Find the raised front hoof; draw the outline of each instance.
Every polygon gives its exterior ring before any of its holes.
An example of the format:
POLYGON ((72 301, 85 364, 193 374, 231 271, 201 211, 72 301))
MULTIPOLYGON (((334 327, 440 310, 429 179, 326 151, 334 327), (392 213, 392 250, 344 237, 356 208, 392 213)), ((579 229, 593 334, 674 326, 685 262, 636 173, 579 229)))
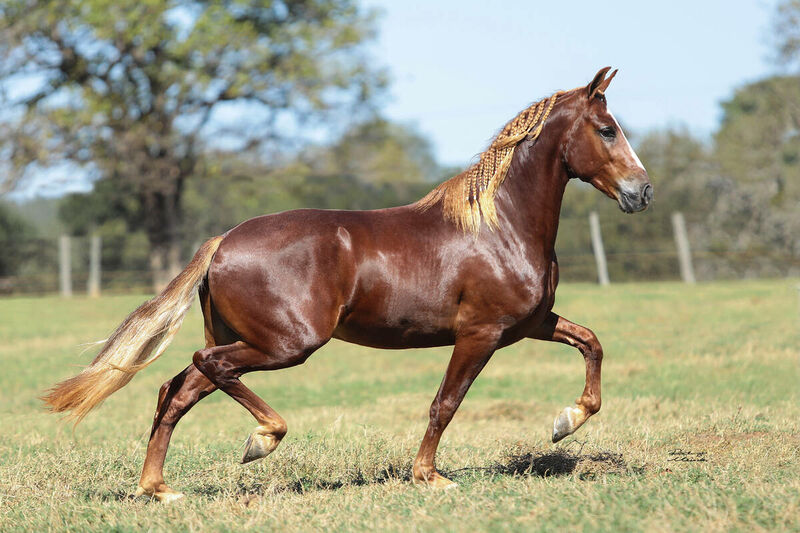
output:
POLYGON ((584 423, 587 417, 581 409, 573 407, 567 407, 555 418, 553 426, 552 442, 555 443, 572 434, 584 423))
POLYGON ((245 449, 241 463, 245 464, 265 457, 274 451, 281 441, 274 434, 268 433, 262 433, 263 429, 259 428, 249 436, 245 445, 245 449))
POLYGON ((146 489, 140 485, 134 493, 134 497, 142 497, 142 496, 157 500, 158 502, 168 504, 184 498, 184 494, 173 490, 163 484, 155 489, 146 489))
POLYGON ((412 483, 418 486, 441 490, 447 490, 457 488, 458 484, 448 479, 435 471, 427 475, 419 474, 414 474, 412 478, 412 483))

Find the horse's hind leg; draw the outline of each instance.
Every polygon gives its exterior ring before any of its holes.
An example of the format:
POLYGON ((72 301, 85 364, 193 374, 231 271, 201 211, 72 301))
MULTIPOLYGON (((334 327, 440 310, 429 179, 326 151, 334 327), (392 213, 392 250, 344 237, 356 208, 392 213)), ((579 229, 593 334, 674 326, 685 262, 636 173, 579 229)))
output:
POLYGON ((274 370, 301 364, 316 348, 305 350, 291 356, 279 356, 267 354, 242 341, 228 345, 211 347, 196 352, 193 359, 196 367, 215 385, 236 400, 251 413, 259 425, 248 439, 242 461, 246 463, 266 456, 274 450, 287 432, 287 426, 283 418, 238 379, 247 372, 259 370, 274 370))
POLYGON ((537 339, 553 341, 571 345, 579 349, 585 359, 586 377, 584 390, 582 394, 576 401, 576 407, 567 407, 555 418, 553 431, 552 441, 556 442, 575 432, 589 417, 599 411, 601 404, 601 367, 603 356, 602 347, 593 332, 587 328, 571 322, 556 314, 551 312, 540 327, 530 336, 537 339))
POLYGON ((147 450, 142 473, 136 495, 147 494, 165 502, 180 498, 181 494, 171 489, 165 484, 163 476, 163 467, 170 439, 175 426, 183 415, 200 400, 215 390, 216 386, 207 379, 192 363, 175 377, 163 384, 159 392, 158 402, 147 450))

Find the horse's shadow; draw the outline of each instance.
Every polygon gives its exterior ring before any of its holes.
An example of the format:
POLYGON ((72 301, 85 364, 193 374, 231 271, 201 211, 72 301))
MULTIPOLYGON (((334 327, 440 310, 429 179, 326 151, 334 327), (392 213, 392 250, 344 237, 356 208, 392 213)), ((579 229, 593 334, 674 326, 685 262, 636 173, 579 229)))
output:
MULTIPOLYGON (((470 466, 453 470, 442 470, 442 474, 455 482, 465 482, 477 475, 484 476, 536 477, 543 478, 568 476, 576 473, 580 480, 590 480, 599 474, 623 474, 627 472, 637 472, 641 469, 628 467, 621 454, 601 451, 595 453, 583 454, 579 448, 577 453, 562 447, 548 452, 526 452, 510 454, 502 460, 485 467, 470 466)), ((366 475, 359 470, 347 479, 327 480, 300 478, 279 487, 260 484, 239 484, 239 493, 243 496, 256 496, 272 493, 284 492, 303 493, 316 490, 337 490, 345 487, 384 484, 391 481, 411 482, 411 464, 397 465, 388 463, 377 474, 366 475)), ((217 491, 212 486, 198 492, 205 495, 214 495, 217 491)))
MULTIPOLYGON (((561 447, 548 451, 523 451, 509 454, 502 460, 487 466, 469 466, 452 470, 442 470, 443 475, 456 482, 465 482, 476 476, 489 477, 503 476, 533 478, 565 477, 575 474, 579 480, 591 480, 598 474, 622 474, 640 471, 635 467, 629 467, 620 454, 602 451, 591 453, 582 453, 582 446, 575 452, 566 447, 561 447)), ((280 485, 265 483, 240 482, 235 490, 235 494, 247 501, 267 494, 288 493, 301 494, 314 491, 327 490, 338 490, 342 488, 384 484, 391 481, 411 481, 411 463, 400 465, 389 463, 375 473, 367 474, 359 470, 351 473, 343 479, 325 479, 301 477, 280 485)), ((230 494, 229 489, 224 489, 218 485, 209 485, 189 490, 190 494, 212 497, 225 493, 230 494)), ((122 500, 131 499, 127 493, 118 492, 107 496, 111 499, 122 500)))
POLYGON ((478 472, 496 476, 531 477, 538 477, 542 478, 566 476, 577 474, 581 480, 593 479, 597 474, 604 473, 620 474, 639 469, 628 467, 621 454, 617 454, 603 451, 589 454, 583 454, 580 449, 576 454, 565 447, 546 452, 529 452, 510 454, 501 462, 497 462, 488 467, 467 467, 449 472, 451 478, 456 480, 460 477, 465 477, 478 472))

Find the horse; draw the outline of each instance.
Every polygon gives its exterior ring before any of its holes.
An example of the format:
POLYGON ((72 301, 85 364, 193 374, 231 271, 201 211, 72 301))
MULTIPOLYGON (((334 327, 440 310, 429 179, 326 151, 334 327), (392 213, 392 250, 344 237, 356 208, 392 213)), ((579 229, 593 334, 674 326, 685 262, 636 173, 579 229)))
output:
POLYGON ((412 468, 412 481, 429 487, 448 488, 456 485, 436 470, 435 457, 440 438, 474 380, 497 350, 526 338, 565 343, 578 349, 585 359, 585 386, 575 405, 564 408, 553 421, 553 443, 573 433, 600 409, 602 346, 592 331, 552 312, 559 275, 554 247, 565 186, 573 178, 587 182, 614 200, 626 214, 644 210, 654 198, 648 175, 607 105, 605 92, 617 71, 600 69, 588 85, 555 93, 531 105, 508 122, 474 164, 411 205, 368 211, 302 209, 252 218, 203 244, 185 269, 161 293, 132 312, 109 337, 92 363, 77 375, 51 387, 43 399, 53 412, 67 412, 79 422, 86 414, 160 356, 175 335, 197 292, 204 320, 205 347, 195 352, 191 364, 161 386, 137 494, 168 502, 183 496, 164 482, 163 467, 171 435, 178 421, 201 399, 219 389, 241 404, 259 423, 246 442, 242 463, 262 458, 274 451, 288 431, 284 419, 239 379, 251 371, 276 370, 301 364, 332 338, 376 348, 393 349, 454 346, 446 371, 429 411, 429 423, 412 468))

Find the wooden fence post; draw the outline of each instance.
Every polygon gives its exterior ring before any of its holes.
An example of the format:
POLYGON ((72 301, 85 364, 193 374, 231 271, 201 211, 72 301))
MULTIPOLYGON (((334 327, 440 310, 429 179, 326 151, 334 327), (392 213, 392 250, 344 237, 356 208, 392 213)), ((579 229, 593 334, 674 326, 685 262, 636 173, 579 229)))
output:
POLYGON ((682 213, 678 212, 673 212, 671 217, 674 233, 675 242, 677 247, 680 272, 682 280, 686 283, 693 284, 696 282, 692 263, 690 247, 684 218, 682 213))
POLYGON ((610 282, 607 267, 607 263, 600 229, 599 218, 596 212, 592 211, 589 216, 590 230, 593 250, 596 262, 599 284, 604 286, 609 285, 610 282))
POLYGON ((89 274, 87 284, 87 294, 91 297, 99 297, 101 290, 101 237, 98 235, 91 235, 90 240, 89 269, 89 274))
POLYGON ((71 263, 71 252, 70 237, 67 235, 61 235, 59 239, 59 283, 61 296, 65 298, 70 298, 72 294, 71 263))

